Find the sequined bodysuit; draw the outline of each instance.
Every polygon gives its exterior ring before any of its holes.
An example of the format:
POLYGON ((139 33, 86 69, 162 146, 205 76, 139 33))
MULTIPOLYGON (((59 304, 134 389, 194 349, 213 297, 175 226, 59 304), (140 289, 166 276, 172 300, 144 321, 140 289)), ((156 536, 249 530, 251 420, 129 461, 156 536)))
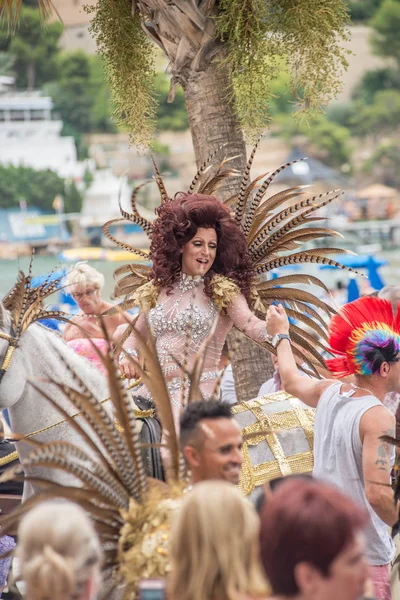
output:
MULTIPOLYGON (((190 371, 202 343, 210 333, 216 319, 216 328, 206 352, 200 386, 203 397, 207 399, 212 396, 217 378, 220 355, 227 335, 233 324, 256 341, 265 341, 267 337, 265 322, 257 318, 251 311, 244 296, 239 293, 227 309, 227 314, 221 314, 214 301, 204 293, 204 278, 200 276, 192 276, 182 273, 178 281, 174 284, 172 292, 168 295, 165 289, 160 290, 157 305, 148 312, 148 321, 155 335, 157 351, 169 390, 175 418, 178 419, 182 402, 182 384, 181 369, 177 363, 182 364, 187 354, 187 367, 190 371), (188 347, 186 350, 188 326, 191 333, 188 347)), ((141 313, 136 324, 138 331, 144 335, 146 314, 141 313)), ((150 398, 150 394, 144 385, 137 389, 137 394, 150 398)), ((127 345, 134 349, 134 340, 131 336, 127 345)))

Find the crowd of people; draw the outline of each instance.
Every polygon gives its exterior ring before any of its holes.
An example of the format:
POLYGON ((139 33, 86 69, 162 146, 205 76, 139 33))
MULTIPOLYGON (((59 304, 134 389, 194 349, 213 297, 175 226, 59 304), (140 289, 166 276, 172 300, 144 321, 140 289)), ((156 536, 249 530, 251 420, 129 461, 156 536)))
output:
MULTIPOLYGON (((345 428, 341 422, 331 421, 332 437, 344 448, 323 455, 316 450, 314 475, 294 475, 277 479, 266 485, 254 505, 237 488, 242 460, 242 432, 234 419, 229 405, 219 400, 191 402, 182 414, 180 422, 180 446, 192 474, 180 508, 174 518, 169 536, 171 572, 166 580, 150 582, 160 594, 154 598, 197 600, 258 600, 267 598, 305 600, 355 600, 363 598, 391 598, 386 559, 389 563, 393 555, 389 534, 378 523, 393 525, 398 518, 390 489, 354 471, 362 468, 364 448, 349 450, 357 435, 352 425, 345 428), (373 505, 367 491, 369 485, 379 491, 373 505), (362 456, 357 464, 358 450, 362 456), (320 472, 323 463, 326 473, 320 472)), ((41 504, 29 512, 21 522, 18 535, 16 579, 23 582, 19 589, 27 600, 94 600, 101 589, 101 549, 93 526, 84 512, 74 504, 62 501, 41 504)), ((286 351, 284 363, 289 363, 287 371, 282 369, 284 381, 291 368, 296 385, 315 386, 325 390, 336 383, 316 383, 295 374, 286 351)), ((326 443, 326 430, 321 430, 316 426, 316 444, 326 443)), ((270 328, 284 322, 283 313, 270 316, 270 328)), ((383 453, 377 454, 389 463, 389 451, 383 453)), ((349 406, 349 396, 342 396, 349 406)))
MULTIPOLYGON (((143 584, 142 600, 149 598, 144 591, 160 591, 157 597, 172 600, 251 600, 267 598, 305 600, 355 600, 364 597, 391 600, 390 570, 396 551, 389 530, 398 522, 398 508, 394 501, 391 483, 394 451, 388 440, 396 434, 396 417, 383 405, 387 395, 400 390, 400 313, 392 299, 368 296, 346 305, 329 323, 329 347, 333 357, 326 361, 331 377, 315 378, 303 374, 315 350, 308 342, 300 355, 301 337, 292 340, 289 318, 282 305, 269 302, 265 320, 261 318, 253 285, 254 267, 242 232, 227 208, 211 195, 185 194, 161 205, 153 227, 150 252, 153 264, 150 279, 130 294, 140 311, 133 327, 146 343, 151 330, 169 397, 182 454, 191 473, 183 499, 169 533, 170 572, 165 581, 143 584), (237 490, 243 459, 243 435, 230 407, 235 400, 228 354, 223 348, 232 325, 271 350, 275 374, 260 387, 260 396, 284 390, 315 410, 313 475, 290 476, 267 482, 254 505, 237 490), (203 351, 197 398, 193 398, 192 380, 181 373, 198 367, 198 351, 203 351), (220 396, 221 368, 226 369, 220 396)), ((18 534, 16 579, 23 582, 21 589, 27 600, 90 600, 101 593, 101 549, 92 524, 82 510, 70 503, 53 502, 35 507, 22 520, 18 534)), ((65 342, 103 371, 102 355, 125 337, 116 361, 126 379, 137 379, 144 368, 137 334, 124 335, 133 315, 111 310, 113 306, 102 298, 103 276, 83 262, 69 272, 66 282, 81 311, 64 330, 65 342)), ((134 391, 133 402, 155 404, 150 392, 143 383, 134 391)))

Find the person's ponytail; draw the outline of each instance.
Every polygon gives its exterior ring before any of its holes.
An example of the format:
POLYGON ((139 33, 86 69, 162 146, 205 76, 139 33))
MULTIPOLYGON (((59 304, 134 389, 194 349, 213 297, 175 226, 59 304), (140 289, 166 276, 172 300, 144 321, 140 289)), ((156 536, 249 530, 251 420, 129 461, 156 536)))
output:
POLYGON ((41 554, 37 554, 25 563, 24 568, 24 577, 26 589, 26 595, 29 600, 48 600, 52 599, 63 600, 69 600, 74 596, 76 585, 76 578, 71 560, 61 555, 48 545, 45 545, 41 554))

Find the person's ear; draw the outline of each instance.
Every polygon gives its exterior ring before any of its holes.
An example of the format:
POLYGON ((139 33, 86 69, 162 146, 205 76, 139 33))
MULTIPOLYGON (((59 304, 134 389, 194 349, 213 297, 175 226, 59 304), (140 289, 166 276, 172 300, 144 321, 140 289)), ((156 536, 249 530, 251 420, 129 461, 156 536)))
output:
POLYGON ((188 445, 184 447, 183 452, 184 457, 190 467, 198 467, 200 461, 199 458, 199 452, 194 446, 188 445))
POLYGON ((322 576, 320 572, 312 564, 305 562, 300 562, 295 566, 294 571, 294 577, 300 594, 306 597, 312 596, 315 592, 317 588, 322 576))
POLYGON ((379 369, 379 372, 380 376, 385 377, 387 377, 389 373, 390 369, 390 364, 386 361, 382 363, 379 369))

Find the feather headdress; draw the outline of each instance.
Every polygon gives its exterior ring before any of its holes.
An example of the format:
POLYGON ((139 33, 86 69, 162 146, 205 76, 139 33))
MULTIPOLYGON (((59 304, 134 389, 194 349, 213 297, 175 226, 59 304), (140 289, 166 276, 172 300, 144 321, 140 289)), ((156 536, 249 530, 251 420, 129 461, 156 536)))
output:
MULTIPOLYGON (((265 276, 268 272, 281 267, 306 263, 322 264, 345 268, 328 255, 346 252, 346 250, 330 247, 324 247, 300 250, 302 245, 329 236, 341 236, 341 234, 325 227, 315 226, 322 218, 316 215, 318 211, 340 196, 341 192, 337 190, 309 197, 305 196, 304 186, 293 187, 268 197, 269 188, 279 173, 297 161, 283 164, 274 171, 251 180, 250 173, 258 143, 251 154, 236 195, 227 199, 224 203, 232 208, 235 222, 239 225, 246 239, 256 278, 253 294, 257 299, 257 311, 265 312, 273 302, 279 301, 284 304, 290 317, 314 329, 322 340, 327 340, 327 322, 335 310, 313 293, 293 286, 313 285, 321 288, 328 294, 326 286, 319 278, 304 274, 284 275, 275 279, 266 280, 265 276)), ((228 167, 229 159, 225 159, 214 167, 211 162, 222 149, 218 149, 199 169, 188 189, 188 193, 215 195, 222 184, 229 178, 238 176, 238 172, 228 167)), ((123 304, 124 310, 137 304, 136 289, 150 280, 151 266, 131 264, 120 267, 115 271, 115 277, 123 276, 116 284, 114 297, 125 297, 123 304)), ((131 199, 132 213, 121 211, 122 218, 107 222, 103 228, 103 233, 124 250, 129 250, 147 259, 151 258, 147 253, 119 241, 109 231, 111 225, 126 220, 140 225, 151 239, 152 224, 139 215, 136 203, 139 186, 133 190, 131 199)), ((306 351, 311 363, 325 366, 320 352, 315 349, 315 340, 300 326, 292 324, 291 335, 295 347, 299 347, 306 351)), ((159 172, 155 166, 156 174, 155 180, 159 189, 162 203, 170 201, 171 197, 167 192, 159 172)), ((273 351, 272 345, 265 341, 266 348, 273 351)))
POLYGON ((39 320, 46 318, 62 318, 67 316, 64 312, 55 310, 49 310, 43 306, 43 302, 47 297, 56 292, 64 277, 63 273, 61 276, 53 278, 55 271, 51 271, 39 285, 32 285, 33 253, 30 262, 27 276, 20 270, 17 281, 12 289, 2 300, 3 307, 10 312, 14 336, 18 340, 30 324, 39 320))
POLYGON ((330 371, 338 377, 354 374, 369 375, 374 372, 374 363, 379 350, 384 353, 385 360, 395 360, 400 353, 400 310, 394 317, 391 303, 383 299, 366 296, 344 306, 339 313, 332 318, 329 329, 329 341, 330 351, 337 357, 326 361, 330 371))

